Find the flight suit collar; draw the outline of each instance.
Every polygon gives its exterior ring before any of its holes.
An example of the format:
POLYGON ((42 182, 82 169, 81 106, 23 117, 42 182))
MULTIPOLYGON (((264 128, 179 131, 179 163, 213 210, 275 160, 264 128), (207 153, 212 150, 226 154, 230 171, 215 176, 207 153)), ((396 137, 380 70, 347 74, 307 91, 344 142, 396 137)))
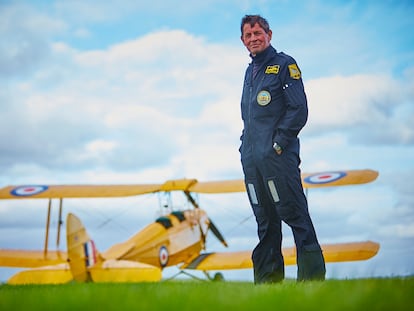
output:
POLYGON ((252 58, 252 62, 258 64, 262 64, 268 57, 270 55, 276 52, 276 49, 271 45, 264 50, 264 51, 254 56, 251 53, 250 56, 252 58))

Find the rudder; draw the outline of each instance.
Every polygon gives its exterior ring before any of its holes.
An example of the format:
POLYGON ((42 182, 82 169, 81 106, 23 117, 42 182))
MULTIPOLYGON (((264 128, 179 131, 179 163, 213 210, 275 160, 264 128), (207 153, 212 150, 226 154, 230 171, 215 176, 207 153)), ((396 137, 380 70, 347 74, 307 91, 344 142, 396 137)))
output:
POLYGON ((91 280, 90 274, 88 269, 96 263, 98 259, 98 255, 93 240, 91 240, 85 228, 79 218, 73 214, 69 213, 67 216, 66 225, 68 261, 74 280, 81 282, 86 282, 91 280))

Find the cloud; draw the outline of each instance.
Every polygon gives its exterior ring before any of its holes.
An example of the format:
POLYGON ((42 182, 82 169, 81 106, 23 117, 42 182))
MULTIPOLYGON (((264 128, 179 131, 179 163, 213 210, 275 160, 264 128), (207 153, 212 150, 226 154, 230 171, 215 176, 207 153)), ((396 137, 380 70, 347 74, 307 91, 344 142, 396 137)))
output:
POLYGON ((414 131, 411 125, 414 120, 414 103, 410 94, 413 88, 413 81, 404 79, 398 80, 386 75, 353 75, 351 76, 340 76, 328 77, 310 80, 306 84, 310 110, 310 116, 306 133, 312 133, 318 135, 326 131, 347 132, 350 140, 356 143, 362 143, 386 145, 403 144, 410 144, 414 142, 414 131))
POLYGON ((0 34, 2 38, 0 45, 0 79, 15 77, 21 77, 30 73, 34 70, 40 68, 40 65, 46 62, 51 52, 48 42, 50 35, 64 30, 66 26, 64 22, 51 18, 45 14, 39 12, 35 12, 31 7, 23 4, 17 4, 9 6, 2 6, 0 13, 0 34))
MULTIPOLYGON (((172 11, 174 16, 183 17, 200 13, 216 5, 223 4, 219 1, 215 0, 207 0, 202 2, 178 1, 170 1, 166 2, 162 0, 154 0, 150 2, 144 1, 120 0, 115 7, 112 1, 106 0, 85 2, 80 0, 68 1, 56 1, 55 6, 56 12, 63 14, 74 20, 85 22, 95 23, 112 21, 138 14, 138 13, 156 11, 158 16, 161 15, 169 16, 172 11)), ((145 19, 147 16, 141 16, 140 19, 145 19)))
MULTIPOLYGON (((242 76, 249 59, 241 46, 211 43, 182 30, 152 32, 132 40, 117 43, 104 49, 80 51, 63 43, 50 43, 48 62, 26 79, 9 83, 9 89, 0 94, 7 104, 2 106, 1 138, 10 142, 2 147, 1 166, 10 170, 17 165, 37 165, 46 169, 63 170, 67 169, 128 171, 173 166, 183 175, 199 174, 207 177, 214 167, 215 174, 237 176, 240 172, 238 148, 241 125, 239 106, 242 76), (93 148, 98 142, 101 147, 98 152, 93 148), (211 154, 211 149, 223 151, 211 154), (13 133, 13 140, 8 139, 9 133, 13 133)), ((349 139, 356 143, 406 144, 414 141, 414 133, 410 125, 414 116, 412 101, 412 79, 401 81, 386 75, 357 74, 348 76, 337 76, 314 79, 305 82, 310 108, 310 117, 303 133, 326 147, 323 137, 328 132, 330 144, 334 134, 344 147, 349 139)))
POLYGON ((239 106, 240 73, 245 69, 240 65, 247 56, 233 47, 210 44, 183 31, 167 31, 153 33, 136 39, 114 45, 105 50, 82 52, 60 43, 52 43, 50 50, 52 54, 47 64, 35 72, 30 79, 10 83, 10 92, 3 94, 7 103, 1 107, 1 137, 9 142, 2 146, 1 164, 4 169, 30 163, 34 163, 45 168, 60 169, 110 168, 114 170, 137 170, 144 167, 161 165, 184 160, 179 154, 188 155, 193 151, 195 158, 213 159, 206 155, 208 146, 229 143, 231 134, 237 144, 240 129, 239 106), (203 141, 204 150, 200 150, 195 143, 203 141), (13 139, 6 139, 12 131, 13 139))

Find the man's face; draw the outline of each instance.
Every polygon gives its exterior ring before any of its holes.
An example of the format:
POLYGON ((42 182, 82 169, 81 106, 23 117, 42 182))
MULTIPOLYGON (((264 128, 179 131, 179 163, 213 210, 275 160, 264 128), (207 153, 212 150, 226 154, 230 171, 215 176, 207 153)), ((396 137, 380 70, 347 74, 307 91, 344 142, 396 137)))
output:
POLYGON ((249 24, 244 24, 243 29, 243 33, 241 39, 243 43, 251 54, 254 56, 259 53, 265 50, 270 44, 272 33, 270 29, 267 34, 264 30, 257 22, 252 28, 249 24))

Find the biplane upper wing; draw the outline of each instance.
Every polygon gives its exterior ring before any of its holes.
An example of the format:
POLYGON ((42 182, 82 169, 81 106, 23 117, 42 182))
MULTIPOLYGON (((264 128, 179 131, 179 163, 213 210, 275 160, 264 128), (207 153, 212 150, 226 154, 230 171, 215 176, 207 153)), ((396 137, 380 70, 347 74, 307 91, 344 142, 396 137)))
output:
POLYGON ((304 188, 309 188, 328 187, 368 183, 374 181, 378 176, 378 172, 370 169, 363 170, 334 171, 325 172, 310 174, 302 173, 302 183, 304 188))
POLYGON ((85 198, 92 197, 90 198, 103 197, 118 197, 138 195, 160 191, 161 184, 137 184, 135 185, 34 185, 8 186, 0 189, 0 199, 20 199, 47 198, 51 199, 56 198, 85 198))
MULTIPOLYGON (((141 184, 119 185, 34 185, 8 186, 0 189, 0 199, 5 199, 62 198, 115 197, 130 196, 165 191, 182 191, 202 193, 220 193, 243 192, 245 191, 244 179, 200 182, 195 179, 176 179, 167 181, 162 184, 141 184)), ((334 171, 311 174, 302 174, 302 182, 304 188, 326 187, 368 183, 376 179, 378 175, 377 171, 366 169, 362 170, 334 171)))
POLYGON ((190 192, 203 193, 224 193, 243 192, 246 190, 244 180, 242 179, 237 179, 235 180, 212 181, 206 182, 199 182, 191 186, 189 189, 190 192))
MULTIPOLYGON (((306 188, 313 188, 339 186, 347 185, 368 183, 374 181, 378 176, 378 172, 370 169, 366 169, 362 170, 330 171, 309 174, 308 172, 301 175, 303 187, 306 188)), ((174 180, 168 181, 162 185, 161 190, 166 191, 182 190, 184 191, 200 193, 222 193, 243 192, 246 190, 244 180, 240 179, 216 181, 200 182, 195 179, 183 179, 181 180, 174 180)))
MULTIPOLYGON (((185 264, 180 267, 182 269, 189 269, 206 271, 213 270, 220 270, 243 269, 252 268, 253 266, 251 259, 251 251, 240 251, 236 252, 204 253, 199 256, 190 262, 185 264)), ((364 242, 341 243, 335 244, 327 244, 321 245, 326 263, 355 261, 366 260, 376 255, 379 249, 379 244, 371 241, 366 241, 364 242)), ((286 265, 292 265, 296 264, 296 251, 294 247, 289 248, 283 248, 282 253, 283 251, 284 260, 286 265)))

